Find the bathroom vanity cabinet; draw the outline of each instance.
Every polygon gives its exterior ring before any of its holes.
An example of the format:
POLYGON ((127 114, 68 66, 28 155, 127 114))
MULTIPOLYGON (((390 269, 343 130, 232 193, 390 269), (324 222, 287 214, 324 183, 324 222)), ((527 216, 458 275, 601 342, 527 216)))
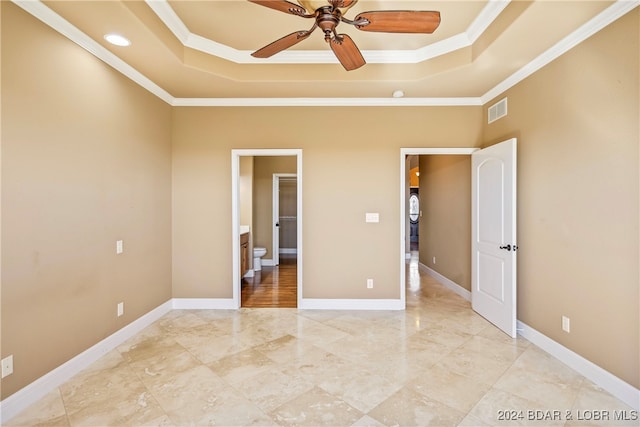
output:
POLYGON ((240 276, 242 279, 247 272, 249 268, 249 233, 244 233, 240 235, 240 276))

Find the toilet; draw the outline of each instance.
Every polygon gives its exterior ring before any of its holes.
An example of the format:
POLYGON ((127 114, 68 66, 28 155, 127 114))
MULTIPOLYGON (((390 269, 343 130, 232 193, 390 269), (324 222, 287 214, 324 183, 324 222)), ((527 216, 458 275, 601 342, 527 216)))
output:
POLYGON ((254 247, 253 252, 254 260, 253 267, 254 271, 258 271, 262 269, 261 262, 261 257, 262 257, 267 254, 265 253, 267 252, 266 248, 262 247, 254 247))

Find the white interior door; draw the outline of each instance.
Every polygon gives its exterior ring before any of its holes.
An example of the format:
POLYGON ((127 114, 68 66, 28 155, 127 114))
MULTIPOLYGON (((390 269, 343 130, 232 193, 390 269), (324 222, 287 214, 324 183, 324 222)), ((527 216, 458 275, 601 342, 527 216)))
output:
POLYGON ((472 153, 472 308, 481 315, 512 337, 516 337, 516 156, 517 140, 514 138, 472 153))

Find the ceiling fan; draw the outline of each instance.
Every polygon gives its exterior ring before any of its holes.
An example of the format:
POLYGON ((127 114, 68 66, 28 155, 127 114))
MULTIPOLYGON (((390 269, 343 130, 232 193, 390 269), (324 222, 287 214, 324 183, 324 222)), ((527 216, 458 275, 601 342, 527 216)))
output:
POLYGON ((253 58, 267 58, 292 46, 306 39, 318 26, 324 33, 325 39, 340 62, 347 71, 357 69, 366 63, 359 49, 350 37, 346 34, 338 34, 336 30, 337 25, 342 22, 352 25, 356 28, 363 31, 398 33, 433 33, 440 24, 440 13, 435 11, 396 11, 392 10, 363 12, 356 16, 354 20, 349 20, 342 15, 358 1, 356 0, 298 0, 299 4, 293 3, 286 0, 247 0, 253 3, 286 13, 306 18, 314 18, 315 22, 309 30, 296 31, 275 41, 252 53, 253 58))

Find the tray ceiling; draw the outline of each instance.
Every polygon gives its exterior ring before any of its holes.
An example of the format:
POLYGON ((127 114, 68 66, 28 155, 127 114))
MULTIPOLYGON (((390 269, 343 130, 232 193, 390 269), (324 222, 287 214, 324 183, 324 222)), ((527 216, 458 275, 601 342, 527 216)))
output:
POLYGON ((435 10, 441 13, 441 26, 432 34, 395 34, 364 32, 342 22, 338 31, 348 33, 361 50, 367 63, 362 68, 347 72, 337 61, 318 30, 308 39, 268 59, 253 59, 252 52, 289 33, 310 28, 313 20, 279 12, 244 0, 34 1, 14 0, 18 5, 103 59, 169 102, 176 104, 197 105, 199 100, 226 100, 261 99, 266 104, 284 99, 311 100, 388 99, 392 102, 405 103, 412 99, 461 99, 468 104, 488 97, 492 90, 562 43, 571 46, 638 5, 638 1, 556 1, 552 0, 522 1, 495 0, 487 1, 395 1, 361 0, 345 14, 352 19, 360 12, 378 10, 435 10), (108 33, 118 33, 132 41, 128 48, 110 45, 103 37, 108 33), (392 97, 392 92, 402 90, 406 96, 401 101, 392 97))

